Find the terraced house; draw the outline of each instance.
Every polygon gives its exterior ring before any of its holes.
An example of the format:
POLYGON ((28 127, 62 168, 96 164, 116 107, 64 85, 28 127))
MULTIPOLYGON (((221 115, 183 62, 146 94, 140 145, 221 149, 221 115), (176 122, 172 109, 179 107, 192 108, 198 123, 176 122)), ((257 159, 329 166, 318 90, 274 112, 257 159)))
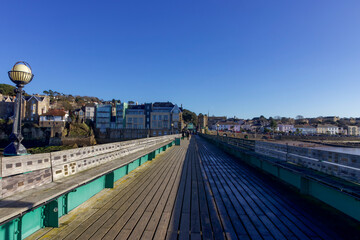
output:
POLYGON ((115 106, 107 105, 98 105, 96 109, 96 126, 102 133, 106 132, 106 129, 122 129, 145 130, 150 130, 149 135, 152 136, 159 136, 179 133, 184 126, 182 118, 182 109, 177 104, 173 104, 170 102, 154 102, 156 103, 134 104, 126 104, 128 103, 116 104, 115 106), (112 109, 115 109, 115 116, 111 117, 112 109))

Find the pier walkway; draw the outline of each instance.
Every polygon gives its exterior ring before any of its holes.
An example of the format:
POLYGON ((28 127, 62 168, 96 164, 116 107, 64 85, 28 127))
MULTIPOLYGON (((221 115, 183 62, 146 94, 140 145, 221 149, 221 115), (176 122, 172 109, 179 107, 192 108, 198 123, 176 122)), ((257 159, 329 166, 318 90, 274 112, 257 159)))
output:
POLYGON ((199 137, 192 137, 191 141, 183 140, 180 146, 176 146, 160 154, 153 160, 146 163, 118 181, 113 189, 105 189, 91 199, 60 219, 60 228, 43 228, 32 235, 27 239, 356 239, 360 237, 356 220, 352 222, 342 214, 332 209, 330 211, 319 202, 302 196, 294 190, 270 177, 262 174, 242 163, 237 159, 231 157, 199 137))

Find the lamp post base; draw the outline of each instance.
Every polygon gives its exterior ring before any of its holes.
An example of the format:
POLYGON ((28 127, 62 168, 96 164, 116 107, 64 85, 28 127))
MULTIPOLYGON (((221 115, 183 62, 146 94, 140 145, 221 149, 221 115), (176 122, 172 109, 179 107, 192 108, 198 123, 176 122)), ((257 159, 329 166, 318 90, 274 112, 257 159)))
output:
POLYGON ((27 150, 26 149, 21 143, 17 142, 11 142, 4 150, 4 156, 14 156, 25 155, 27 154, 27 150))

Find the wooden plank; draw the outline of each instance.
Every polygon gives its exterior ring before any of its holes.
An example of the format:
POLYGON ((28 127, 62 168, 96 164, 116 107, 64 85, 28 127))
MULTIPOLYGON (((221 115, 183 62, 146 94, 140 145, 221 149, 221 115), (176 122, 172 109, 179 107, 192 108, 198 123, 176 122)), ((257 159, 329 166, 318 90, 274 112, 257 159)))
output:
MULTIPOLYGON (((305 226, 295 218, 294 218, 292 213, 288 212, 285 214, 292 219, 295 223, 301 230, 299 231, 308 231, 307 228, 306 226, 305 226)), ((255 182, 250 182, 249 179, 253 177, 250 175, 248 176, 250 177, 245 180, 243 179, 244 184, 242 185, 245 186, 245 187, 254 183, 258 181, 259 180, 253 181, 255 182)), ((266 195, 266 196, 261 197, 261 199, 266 200, 270 200, 274 197, 270 195, 266 195)), ((264 191, 264 185, 262 184, 257 187, 260 191, 264 191)), ((311 231, 309 232, 308 232, 309 236, 315 237, 314 233, 311 231)), ((299 236, 301 236, 304 238, 308 238, 303 234, 298 232, 299 236)), ((279 201, 276 201, 276 205, 277 205, 281 204, 282 200, 279 199, 279 201)), ((280 212, 276 213, 280 215, 282 213, 280 212)), ((288 220, 283 223, 289 222, 289 220, 288 220)), ((251 188, 254 190, 257 188, 251 188)), ((230 167, 229 165, 228 167, 230 167)))
MULTIPOLYGON (((69 239, 77 237, 81 235, 86 230, 90 231, 84 235, 86 239, 90 236, 96 239, 101 233, 105 234, 106 232, 99 231, 99 229, 104 229, 104 224, 106 231, 112 226, 112 222, 116 221, 116 217, 119 212, 119 208, 124 208, 123 204, 130 202, 137 198, 139 194, 135 195, 139 189, 143 189, 151 183, 151 181, 145 181, 141 182, 135 181, 131 184, 138 184, 139 188, 132 187, 126 194, 118 194, 119 199, 113 199, 113 203, 114 203, 112 207, 107 209, 106 211, 114 211, 109 218, 105 222, 104 219, 94 222, 90 221, 85 223, 83 223, 83 227, 78 229, 71 233, 68 237, 69 239), (91 226, 91 228, 88 227, 91 226)), ((153 169, 156 171, 162 171, 162 167, 157 169, 153 169)), ((126 210, 126 205, 125 208, 126 210)))
MULTIPOLYGON (((159 230, 156 231, 155 236, 156 238, 159 235, 163 236, 166 232, 173 233, 174 231, 177 234, 180 224, 180 219, 182 208, 184 196, 186 181, 187 176, 189 168, 189 161, 186 160, 186 157, 185 160, 183 167, 179 186, 178 191, 176 195, 175 202, 172 211, 170 223, 169 223, 167 231, 165 232, 163 228, 162 230, 161 228, 162 232, 159 232, 160 228, 159 230)), ((169 211, 171 209, 166 209, 165 207, 165 212, 169 211)))
POLYGON ((68 177, 39 187, 37 185, 36 189, 29 190, 22 192, 21 191, 15 195, 11 195, 10 197, 0 201, 0 207, 3 209, 0 212, 0 223, 3 222, 12 217, 19 216, 24 212, 45 202, 58 197, 71 190, 77 187, 87 183, 99 177, 124 165, 128 162, 138 158, 143 155, 148 153, 152 151, 162 145, 153 146, 151 149, 144 150, 127 156, 121 159, 121 163, 114 161, 107 163, 103 165, 86 171, 81 174, 68 177))
MULTIPOLYGON (((135 181, 135 180, 145 182, 151 177, 151 170, 156 167, 153 165, 149 165, 146 170, 142 170, 143 174, 140 174, 136 179, 131 175, 133 174, 128 175, 128 179, 126 180, 122 179, 117 182, 121 182, 121 186, 118 186, 118 183, 115 184, 115 188, 110 195, 106 198, 101 198, 93 204, 91 206, 91 210, 99 212, 99 209, 108 211, 110 214, 116 210, 110 209, 115 203, 118 199, 128 195, 129 190, 133 189, 131 183, 135 181)), ((77 219, 68 226, 65 230, 61 231, 56 235, 55 239, 62 239, 70 234, 77 229, 82 229, 83 232, 89 228, 92 229, 91 224, 96 226, 103 223, 103 219, 97 221, 99 215, 95 216, 94 214, 85 221, 85 218, 82 222, 77 219), (87 221, 90 224, 86 224, 87 221)), ((64 219, 72 213, 63 217, 64 219)))
POLYGON ((179 153, 178 160, 180 164, 179 165, 176 170, 176 174, 173 174, 172 178, 167 186, 166 190, 164 191, 164 195, 167 197, 162 197, 153 214, 146 227, 144 234, 141 238, 147 238, 151 237, 152 238, 155 233, 156 228, 163 228, 165 232, 166 230, 168 225, 168 221, 166 222, 162 222, 160 225, 160 220, 162 216, 165 212, 166 207, 168 203, 174 203, 175 199, 176 198, 171 196, 177 196, 173 193, 177 191, 181 173, 182 166, 184 161, 185 155, 184 149, 181 149, 181 152, 179 153))
POLYGON ((154 177, 154 182, 151 187, 146 188, 135 200, 136 201, 129 202, 125 205, 123 205, 123 209, 119 208, 120 212, 124 212, 114 225, 108 230, 104 236, 106 238, 114 238, 119 232, 123 228, 128 224, 129 224, 128 228, 132 228, 136 224, 136 220, 140 217, 144 209, 141 206, 142 202, 146 206, 151 200, 153 196, 156 192, 161 183, 169 173, 169 169, 171 169, 171 165, 167 162, 167 166, 163 174, 158 174, 158 176, 154 177), (133 218, 130 218, 134 215, 138 215, 133 218))
MULTIPOLYGON (((137 199, 144 198, 144 197, 148 192, 150 188, 151 191, 151 187, 149 187, 147 191, 146 187, 149 186, 153 185, 158 179, 161 174, 158 174, 165 171, 169 166, 165 164, 161 164, 159 168, 155 168, 155 172, 152 173, 154 177, 151 180, 144 184, 140 183, 137 185, 141 186, 129 197, 122 202, 118 202, 112 207, 117 210, 113 216, 101 226, 97 228, 99 229, 97 231, 92 237, 93 239, 97 239, 101 238, 110 230, 112 226, 118 222, 121 217, 126 218, 123 216, 127 211, 127 217, 131 217, 129 215, 130 210, 129 209, 137 199)), ((153 163, 155 162, 157 161, 153 161, 153 163)))
POLYGON ((179 170, 182 163, 181 159, 182 155, 181 152, 178 152, 175 157, 173 161, 175 161, 174 168, 173 166, 173 171, 169 177, 172 177, 169 179, 164 181, 162 185, 164 188, 157 196, 153 198, 151 202, 146 209, 145 215, 149 213, 149 219, 144 220, 142 215, 139 224, 138 222, 135 228, 134 228, 132 233, 130 237, 131 239, 135 239, 142 238, 141 234, 147 229, 148 234, 150 237, 150 228, 154 232, 159 221, 167 200, 169 196, 177 175, 179 174, 179 170))
POLYGON ((196 233, 200 234, 201 230, 200 220, 199 199, 198 181, 197 176, 198 176, 197 172, 200 170, 197 164, 198 160, 196 157, 195 150, 195 146, 193 146, 192 149, 192 153, 191 157, 192 157, 191 178, 191 219, 190 217, 191 227, 190 225, 191 236, 196 233))
MULTIPOLYGON (((228 181, 230 188, 241 202, 247 204, 246 211, 251 210, 276 238, 290 239, 296 237, 303 239, 322 237, 320 238, 330 239, 329 235, 324 233, 324 231, 318 228, 315 223, 310 223, 308 215, 307 217, 302 213, 298 212, 298 207, 286 201, 286 197, 282 197, 273 187, 258 178, 246 168, 242 168, 235 160, 223 154, 215 157, 218 159, 218 162, 211 166, 220 169, 215 173, 223 175, 221 176, 228 181)), ((211 151, 211 158, 214 160, 214 155, 219 154, 219 151, 211 151)), ((208 150, 205 154, 209 154, 208 150)))

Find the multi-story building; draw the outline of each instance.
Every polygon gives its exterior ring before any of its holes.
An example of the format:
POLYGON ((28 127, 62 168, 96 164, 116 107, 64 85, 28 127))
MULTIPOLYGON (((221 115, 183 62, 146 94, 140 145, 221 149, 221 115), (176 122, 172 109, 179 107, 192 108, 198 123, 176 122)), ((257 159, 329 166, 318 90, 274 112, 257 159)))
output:
POLYGON ((16 98, 12 96, 5 96, 1 94, 0 95, 0 118, 5 119, 6 119, 14 115, 15 100, 16 98))
POLYGON ((153 108, 151 113, 150 114, 150 127, 152 131, 152 135, 156 136, 159 135, 165 135, 169 134, 168 130, 170 129, 171 125, 170 121, 171 115, 171 111, 174 105, 170 102, 164 103, 157 102, 153 104, 153 108))
POLYGON ((296 125, 298 126, 294 126, 294 131, 300 133, 304 135, 310 135, 315 134, 317 133, 316 128, 310 125, 296 125))
POLYGON ((145 105, 130 105, 126 110, 126 128, 129 129, 144 129, 145 127, 145 105))
POLYGON ((209 129, 214 130, 216 129, 216 124, 217 122, 226 121, 227 117, 225 116, 212 116, 210 117, 209 115, 208 120, 208 125, 209 129))
POLYGON ((337 126, 331 125, 318 125, 316 129, 318 134, 324 134, 335 135, 339 133, 339 128, 337 126))
POLYGON ((39 126, 42 127, 65 127, 65 125, 68 120, 69 115, 68 112, 61 109, 50 109, 47 113, 41 114, 39 120, 39 126))
POLYGON ((279 131, 282 132, 288 133, 294 131, 294 125, 284 124, 279 124, 278 127, 279 127, 279 131))
POLYGON ((68 121, 69 116, 68 112, 63 110, 57 109, 50 109, 49 111, 45 113, 40 115, 39 120, 39 126, 42 127, 47 127, 51 128, 51 133, 50 137, 61 137, 63 131, 67 121, 68 121))
POLYGON ((112 110, 110 104, 97 106, 96 113, 96 126, 103 134, 108 128, 115 129, 150 129, 150 135, 154 136, 167 135, 173 133, 179 133, 183 127, 182 114, 182 109, 175 105, 169 102, 157 102, 155 103, 146 103, 141 105, 135 104, 128 104, 124 103, 115 105, 115 117, 112 117, 112 110))
MULTIPOLYGON (((49 110, 50 106, 50 101, 48 96, 34 95, 30 96, 23 96, 22 101, 22 114, 23 120, 27 121, 31 121, 38 122, 40 115, 45 113, 49 110)), ((14 116, 15 104, 17 100, 15 96, 5 96, 0 93, 0 114, 1 118, 5 119, 14 116)))
POLYGON ((108 129, 109 129, 111 124, 112 110, 112 105, 110 104, 106 104, 104 105, 97 105, 96 110, 96 129, 97 127, 100 131, 101 132, 105 132, 107 128, 108 129))
POLYGON ((176 103, 175 105, 169 102, 155 102, 152 106, 152 110, 150 113, 150 128, 153 136, 162 135, 167 135, 173 133, 179 133, 184 126, 182 118, 182 110, 176 103))
POLYGON ((220 122, 216 123, 216 129, 216 130, 225 131, 240 132, 241 126, 241 124, 236 122, 230 121, 223 121, 225 122, 220 122), (218 128, 217 126, 218 124, 219 126, 218 128))
POLYGON ((144 108, 145 116, 145 127, 146 129, 150 129, 151 117, 151 113, 153 108, 153 104, 151 103, 145 103, 145 110, 144 108))
POLYGON ((33 121, 38 122, 41 115, 46 113, 49 110, 50 106, 50 99, 48 96, 34 95, 32 96, 23 96, 23 108, 24 106, 23 112, 23 117, 25 121, 33 121))
POLYGON ((346 126, 345 129, 347 129, 347 135, 356 136, 360 135, 359 134, 359 127, 357 126, 346 126))
POLYGON ((206 115, 200 114, 198 116, 198 125, 199 129, 206 129, 208 126, 208 116, 205 114, 206 115))
POLYGON ((115 107, 116 109, 116 127, 117 129, 121 129, 126 128, 126 111, 128 107, 128 104, 126 103, 117 103, 115 107))
POLYGON ((176 134, 181 132, 181 131, 184 127, 184 123, 182 117, 182 109, 176 104, 175 104, 171 111, 171 129, 170 129, 172 134, 176 134))
POLYGON ((85 119, 88 120, 95 121, 96 108, 96 104, 92 103, 90 103, 85 105, 85 119))
MULTIPOLYGON (((78 109, 75 109, 73 112, 74 116, 75 115, 79 122, 83 122, 85 118, 85 109, 86 108, 82 107, 78 109)), ((74 118, 73 120, 75 120, 74 118)))

